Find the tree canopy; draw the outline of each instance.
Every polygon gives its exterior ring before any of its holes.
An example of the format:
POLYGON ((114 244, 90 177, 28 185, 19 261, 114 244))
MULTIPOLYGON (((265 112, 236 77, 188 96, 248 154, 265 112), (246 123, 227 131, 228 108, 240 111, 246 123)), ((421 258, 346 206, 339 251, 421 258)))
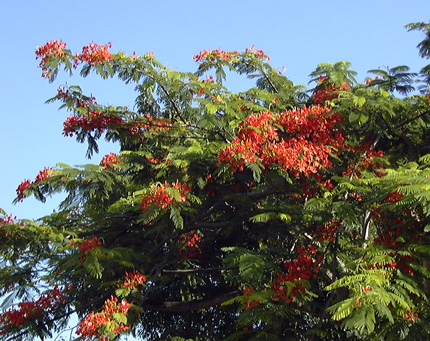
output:
MULTIPOLYGON (((0 333, 6 341, 50 336, 66 329, 70 315, 77 314, 81 321, 72 331, 75 338, 83 340, 110 340, 129 334, 153 340, 368 340, 415 339, 430 334, 430 123, 429 66, 413 74, 406 65, 369 71, 374 77, 359 83, 348 62, 323 63, 310 76, 310 88, 295 84, 270 64, 270 57, 254 47, 241 51, 204 50, 193 57, 197 64, 196 73, 173 71, 161 63, 150 53, 143 55, 111 52, 111 46, 92 43, 75 54, 62 41, 52 40, 35 50, 44 78, 53 83, 60 70, 85 77, 95 74, 105 79, 114 77, 135 85, 136 99, 132 107, 99 104, 96 98, 74 85, 62 85, 48 102, 57 103, 71 114, 65 119, 63 134, 88 145, 87 157, 97 152, 100 138, 118 143, 121 152, 105 155, 100 163, 75 166, 61 164, 41 170, 34 180, 24 180, 17 188, 16 203, 32 195, 41 201, 58 192, 68 194, 57 211, 36 221, 18 219, 2 211, 0 223, 0 277, 3 312, 0 316, 0 333), (228 90, 228 76, 235 73, 256 81, 252 88, 236 93, 228 90)), ((418 46, 421 57, 429 58, 430 24, 416 23, 406 27, 423 31, 425 38, 418 46)))

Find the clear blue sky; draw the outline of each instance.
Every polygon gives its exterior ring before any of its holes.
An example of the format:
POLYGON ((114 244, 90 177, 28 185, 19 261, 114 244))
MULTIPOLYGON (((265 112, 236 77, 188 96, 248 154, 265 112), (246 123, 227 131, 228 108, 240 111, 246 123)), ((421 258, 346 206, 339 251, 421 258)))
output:
POLYGON ((70 164, 98 163, 103 155, 118 149, 116 145, 104 144, 100 154, 89 160, 85 159, 86 146, 79 144, 72 138, 62 137, 62 123, 69 113, 57 110, 57 104, 44 104, 45 100, 55 95, 57 87, 67 81, 71 84, 80 84, 85 92, 94 94, 99 103, 133 106, 133 86, 125 86, 115 81, 100 81, 94 76, 82 81, 78 76, 70 79, 62 73, 53 85, 43 79, 34 54, 35 47, 51 39, 63 39, 72 50, 77 51, 92 41, 99 44, 112 42, 114 51, 145 53, 152 50, 158 59, 172 68, 182 71, 194 71, 196 66, 191 56, 204 49, 242 50, 253 45, 267 53, 275 67, 285 66, 287 75, 295 84, 307 84, 309 75, 320 62, 350 61, 353 69, 359 73, 358 80, 362 81, 367 75, 367 70, 384 66, 408 65, 416 72, 427 62, 418 57, 416 46, 421 39, 420 32, 406 32, 404 25, 411 22, 430 20, 430 0, 364 0, 358 1, 320 0, 300 1, 278 0, 220 0, 216 1, 174 0, 120 0, 77 0, 65 2, 48 0, 28 1, 2 1, 0 8, 0 102, 1 127, 0 142, 0 207, 20 218, 37 218, 51 212, 58 203, 58 198, 43 204, 31 198, 12 206, 16 188, 25 177, 32 180, 44 166, 54 166, 58 162, 70 164))

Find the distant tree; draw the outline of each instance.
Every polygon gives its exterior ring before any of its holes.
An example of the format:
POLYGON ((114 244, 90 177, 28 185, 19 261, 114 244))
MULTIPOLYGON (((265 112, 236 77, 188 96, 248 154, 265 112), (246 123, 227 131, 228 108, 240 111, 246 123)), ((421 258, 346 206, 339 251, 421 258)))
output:
POLYGON ((90 44, 76 54, 67 49, 65 42, 52 40, 36 50, 44 76, 53 83, 61 67, 71 74, 78 69, 84 78, 93 72, 104 78, 117 77, 126 83, 136 83, 136 100, 133 107, 101 105, 78 86, 61 86, 51 100, 70 112, 64 123, 64 135, 88 143, 88 158, 97 152, 100 137, 119 144, 121 153, 105 155, 100 163, 73 167, 63 164, 42 170, 33 181, 25 180, 18 186, 16 203, 31 195, 42 201, 56 192, 67 194, 58 211, 37 221, 20 220, 4 213, 0 223, 1 291, 4 312, 0 315, 0 332, 4 340, 21 340, 46 336, 66 330, 69 317, 75 313, 81 318, 74 337, 83 340, 112 340, 127 333, 153 340, 377 340, 426 339, 430 332, 430 129, 430 99, 427 92, 400 99, 395 93, 410 94, 416 82, 429 86, 406 66, 370 71, 380 78, 360 84, 346 62, 320 64, 311 77, 314 89, 297 86, 269 64, 269 56, 253 47, 244 51, 205 50, 193 57, 198 64, 196 73, 173 71, 157 61, 151 53, 141 56, 110 52, 111 45, 90 44), (256 80, 256 86, 239 93, 228 91, 227 72, 237 73, 256 80))

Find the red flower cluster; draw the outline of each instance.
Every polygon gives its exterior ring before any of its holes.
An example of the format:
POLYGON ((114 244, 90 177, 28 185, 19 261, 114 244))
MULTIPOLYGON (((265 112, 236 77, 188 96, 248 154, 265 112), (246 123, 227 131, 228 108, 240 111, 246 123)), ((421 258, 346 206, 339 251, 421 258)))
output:
POLYGON ((80 250, 83 254, 87 254, 98 247, 98 246, 102 245, 102 243, 96 236, 92 236, 92 239, 77 241, 73 241, 68 244, 68 245, 72 246, 77 245, 78 250, 80 250))
POLYGON ((331 243, 335 241, 335 235, 336 231, 339 227, 341 222, 339 221, 330 221, 330 222, 319 227, 318 227, 314 233, 316 236, 316 240, 319 242, 326 240, 331 243))
MULTIPOLYGON (((392 249, 401 250, 406 245, 399 240, 404 239, 400 237, 407 237, 407 230, 406 223, 402 218, 398 218, 393 221, 393 226, 387 227, 378 233, 378 237, 374 239, 374 243, 380 245, 384 245, 392 249)), ((393 252, 388 255, 395 258, 397 260, 386 264, 381 265, 377 264, 371 268, 375 268, 398 269, 412 276, 414 275, 414 271, 412 267, 407 263, 409 263, 415 260, 415 258, 411 256, 401 254, 397 252, 393 252)))
POLYGON ((330 101, 339 97, 339 93, 337 92, 344 91, 349 91, 350 89, 348 84, 343 82, 341 87, 337 87, 333 84, 327 83, 321 83, 321 85, 317 87, 317 89, 313 95, 313 97, 314 103, 323 105, 326 101, 330 101))
POLYGON ((267 165, 274 161, 270 148, 278 139, 277 128, 274 127, 275 118, 273 114, 269 112, 265 112, 258 114, 250 114, 245 121, 240 124, 238 134, 238 138, 232 141, 232 143, 219 153, 219 158, 220 162, 226 162, 232 167, 235 172, 237 170, 242 171, 245 163, 252 163, 260 159, 267 165))
POLYGON ((203 60, 210 61, 214 61, 218 59, 229 61, 231 59, 238 56, 239 53, 236 51, 230 52, 222 51, 221 49, 213 50, 210 49, 202 51, 197 55, 194 55, 193 58, 196 62, 205 61, 203 60))
POLYGON ((115 338, 116 336, 129 329, 129 326, 120 322, 115 318, 115 314, 120 313, 126 316, 131 305, 124 299, 118 304, 118 297, 112 297, 104 303, 102 311, 98 313, 93 312, 87 315, 84 320, 79 323, 79 327, 76 332, 83 340, 95 338, 101 341, 108 341, 115 338), (103 329, 108 325, 113 328, 113 332, 107 332, 103 329), (114 337, 110 338, 109 334, 110 334, 114 337))
POLYGON ((61 87, 57 89, 57 97, 62 99, 64 100, 68 98, 69 98, 70 94, 70 90, 65 87, 61 87))
MULTIPOLYGON (((81 63, 85 62, 93 66, 113 59, 109 50, 112 46, 111 42, 106 45, 98 45, 94 43, 90 43, 88 46, 84 46, 81 53, 77 53, 74 57, 74 63, 73 67, 77 67, 81 63)), ((66 46, 66 43, 56 40, 51 40, 44 45, 37 48, 36 52, 36 59, 42 58, 39 67, 43 70, 42 76, 50 79, 52 71, 45 66, 51 58, 63 58, 66 54, 64 50, 66 46)))
POLYGON ((352 173, 357 177, 361 176, 361 171, 367 170, 368 171, 374 171, 378 175, 383 174, 377 170, 384 168, 383 164, 375 162, 375 158, 384 156, 383 151, 374 150, 371 142, 367 142, 360 145, 354 147, 348 146, 349 152, 355 155, 361 157, 360 162, 356 162, 352 161, 348 163, 346 172, 341 173, 345 176, 351 176, 352 173))
POLYGON ((135 270, 134 269, 131 273, 125 272, 124 282, 121 285, 121 287, 126 288, 133 289, 147 281, 147 278, 144 276, 139 272, 135 270))
POLYGON ((178 180, 170 185, 166 184, 154 184, 151 186, 152 190, 150 194, 144 195, 142 200, 141 207, 142 211, 146 211, 149 206, 150 205, 155 203, 158 206, 165 209, 171 205, 175 202, 184 202, 188 200, 186 194, 187 192, 191 192, 191 189, 185 184, 181 184, 178 180), (174 189, 178 190, 179 194, 179 199, 172 197, 165 189, 174 189))
POLYGON ((22 201, 27 195, 25 192, 29 189, 31 185, 31 181, 27 179, 26 179, 22 181, 21 182, 19 186, 18 186, 16 190, 17 196, 17 200, 22 201))
POLYGON ((75 135, 78 135, 80 130, 89 131, 97 131, 102 133, 110 127, 115 126, 121 125, 123 122, 121 118, 116 117, 109 115, 102 111, 95 110, 93 111, 89 111, 87 115, 78 116, 74 115, 69 116, 63 124, 63 135, 71 137, 75 135))
POLYGON ((298 293, 304 293, 308 279, 315 278, 318 271, 318 266, 320 262, 316 260, 313 256, 316 252, 314 245, 307 248, 302 247, 298 248, 298 255, 296 259, 284 262, 281 267, 285 268, 285 273, 278 273, 274 283, 270 286, 276 293, 271 297, 276 300, 283 300, 290 304, 298 293), (290 285, 287 284, 288 281, 290 285))
POLYGON ((251 295, 255 292, 253 288, 249 287, 247 287, 242 291, 244 295, 243 298, 243 306, 249 311, 254 308, 255 308, 260 305, 261 301, 259 300, 255 300, 251 298, 251 295))
POLYGON ((51 177, 55 174, 50 167, 44 167, 44 169, 40 171, 39 172, 36 177, 34 182, 36 183, 41 182, 51 177))
MULTIPOLYGON (((107 113, 102 110, 89 110, 87 114, 83 115, 75 114, 69 116, 63 124, 63 135, 72 137, 79 134, 80 131, 96 131, 100 133, 112 128, 122 128, 128 131, 132 135, 140 134, 145 130, 151 133, 158 132, 162 130, 170 130, 172 126, 168 119, 160 118, 155 118, 148 114, 144 116, 145 122, 126 122, 120 117, 107 113)), ((78 103, 78 107, 87 107, 87 104, 78 103)))
POLYGON ((201 240, 201 236, 199 234, 192 232, 190 232, 180 237, 179 242, 182 248, 179 251, 179 256, 182 260, 186 260, 196 258, 200 255, 201 255, 202 251, 200 248, 199 244, 201 240))
POLYGON ((63 292, 70 290, 67 287, 62 289, 56 285, 52 290, 41 296, 37 301, 22 302, 18 303, 18 309, 14 309, 7 311, 0 315, 0 326, 1 324, 0 334, 8 333, 13 326, 18 327, 25 323, 26 320, 34 318, 41 319, 50 318, 58 305, 65 303, 66 297, 63 292))
POLYGON ((88 46, 84 46, 81 53, 75 55, 75 66, 82 62, 86 62, 89 64, 94 65, 101 64, 107 61, 112 60, 112 56, 109 50, 112 46, 110 42, 106 45, 99 45, 92 42, 88 46))
POLYGON ((137 127, 142 128, 148 130, 148 132, 152 133, 157 132, 164 130, 170 130, 173 126, 169 120, 165 118, 155 118, 148 114, 144 116, 147 122, 141 122, 136 125, 137 127))
POLYGON ((376 77, 374 78, 376 79, 368 78, 366 79, 365 82, 366 85, 369 85, 376 80, 376 81, 380 79, 380 77, 378 76, 376 77))
POLYGON ((386 202, 392 203, 396 203, 403 199, 404 195, 400 192, 390 192, 388 196, 385 199, 386 202))
MULTIPOLYGON (((70 110, 75 111, 75 113, 69 116, 63 124, 63 135, 72 137, 83 131, 93 131, 102 133, 109 129, 121 129, 127 131, 132 135, 142 134, 145 130, 152 134, 163 130, 170 130, 173 126, 170 120, 166 118, 158 118, 147 114, 132 121, 126 121, 119 115, 115 112, 109 112, 98 106, 95 97, 84 97, 86 96, 73 97, 72 92, 66 87, 62 87, 57 90, 57 94, 56 98, 64 102, 70 110)), ((121 110, 127 114, 127 108, 121 110)))
POLYGON ((373 289, 371 286, 365 286, 367 287, 363 287, 362 289, 364 293, 370 292, 374 290, 373 289))
POLYGON ((108 170, 112 170, 115 168, 111 165, 117 164, 121 164, 121 157, 117 155, 118 154, 112 152, 104 156, 100 162, 100 164, 104 169, 108 170))
POLYGON ((289 111, 276 115, 270 112, 249 115, 245 121, 239 126, 237 137, 232 143, 219 153, 219 161, 227 163, 232 167, 233 171, 243 170, 245 164, 260 161, 266 167, 276 163, 284 169, 292 171, 295 176, 301 173, 307 177, 312 173, 316 173, 320 169, 332 166, 329 156, 330 153, 336 153, 332 147, 342 148, 344 140, 343 132, 338 126, 341 120, 339 113, 330 113, 330 108, 318 106, 289 111))
POLYGON ((36 53, 36 59, 42 58, 38 66, 43 70, 42 77, 50 78, 51 76, 50 72, 45 66, 49 59, 53 57, 61 58, 65 56, 64 50, 66 46, 66 43, 56 40, 51 40, 44 45, 37 48, 36 53))
POLYGON ((316 183, 307 182, 303 182, 302 185, 303 191, 300 195, 296 195, 296 197, 300 197, 303 199, 316 197, 317 193, 321 190, 325 191, 326 190, 331 190, 335 187, 330 179, 325 180, 321 180, 324 178, 319 174, 315 174, 313 178, 315 179, 316 183))
POLYGON ((411 310, 409 310, 405 315, 405 317, 408 321, 412 321, 419 316, 418 313, 415 313, 411 310))
POLYGON ((9 216, 5 216, 1 218, 0 219, 0 227, 4 226, 6 224, 18 224, 17 218, 16 216, 8 215, 9 216))
POLYGON ((397 239, 406 232, 406 228, 403 226, 399 226, 398 225, 390 228, 386 228, 378 234, 378 237, 374 239, 374 242, 379 245, 384 245, 397 249, 401 248, 403 243, 398 243, 397 239))
POLYGON ((44 169, 39 172, 33 182, 27 179, 23 180, 17 188, 16 190, 17 196, 17 200, 22 201, 27 195, 25 192, 30 189, 30 185, 37 184, 55 175, 55 171, 53 170, 49 167, 44 167, 44 169))
POLYGON ((79 261, 78 266, 82 265, 86 258, 86 254, 87 254, 93 250, 97 249, 102 243, 96 236, 93 236, 92 239, 77 241, 73 241, 67 244, 71 246, 77 245, 78 250, 82 253, 79 257, 80 263, 79 261))
POLYGON ((265 54, 263 50, 255 49, 255 46, 253 45, 252 44, 251 48, 247 48, 245 49, 245 53, 250 53, 254 54, 255 57, 265 59, 270 60, 270 57, 265 54))
MULTIPOLYGON (((222 60, 229 61, 239 56, 240 53, 237 51, 227 52, 220 49, 214 50, 209 49, 207 50, 201 51, 198 55, 194 55, 193 58, 196 62, 207 61, 211 61, 222 60)), ((251 53, 253 55, 257 58, 270 60, 270 58, 265 54, 263 50, 255 49, 254 45, 250 48, 245 49, 245 53, 247 54, 251 53)))
POLYGON ((1 228, 5 226, 3 225, 13 224, 17 224, 23 226, 24 226, 24 224, 18 221, 16 217, 17 216, 8 215, 10 216, 5 216, 1 218, 0 218, 0 233, 7 237, 11 237, 13 235, 9 231, 2 229, 1 228))

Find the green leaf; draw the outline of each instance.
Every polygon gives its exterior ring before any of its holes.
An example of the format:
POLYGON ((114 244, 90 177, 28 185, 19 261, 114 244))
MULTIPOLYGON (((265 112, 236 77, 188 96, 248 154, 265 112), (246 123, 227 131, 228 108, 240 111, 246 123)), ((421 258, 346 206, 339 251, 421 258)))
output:
POLYGON ((180 213, 180 212, 179 208, 172 206, 170 212, 170 217, 174 224, 176 228, 181 229, 183 228, 183 219, 180 213))
POLYGON ((249 218, 250 221, 255 222, 267 222, 270 220, 276 219, 278 215, 274 212, 265 212, 267 213, 262 213, 249 218))
POLYGON ((286 214, 282 213, 278 213, 277 218, 278 216, 278 219, 285 223, 287 223, 287 224, 291 222, 291 219, 292 221, 291 215, 286 214))
POLYGON ((221 306, 224 306, 233 304, 237 302, 242 302, 242 297, 240 296, 238 296, 234 298, 226 301, 222 303, 221 302, 221 306))
POLYGON ((368 114, 361 111, 357 112, 351 112, 349 116, 349 119, 352 124, 357 124, 361 126, 361 125, 365 124, 368 120, 369 119, 368 114))
POLYGON ((241 276, 244 280, 250 280, 254 281, 259 280, 262 276, 265 269, 266 263, 263 257, 257 254, 246 253, 239 256, 239 272, 241 276))
POLYGON ((350 298, 332 306, 327 309, 328 312, 332 314, 332 318, 337 321, 344 319, 352 313, 356 306, 356 302, 355 298, 350 298))
POLYGON ((215 114, 217 112, 218 108, 217 106, 211 103, 209 103, 205 105, 206 109, 206 111, 210 114, 215 114))
POLYGON ((327 199, 323 198, 312 198, 308 200, 305 205, 305 208, 311 211, 319 210, 325 207, 329 202, 327 199))
POLYGON ((117 312, 112 314, 113 317, 118 323, 127 324, 127 319, 126 315, 122 314, 124 313, 117 312))
POLYGON ((104 269, 97 258, 92 254, 88 253, 84 262, 83 265, 90 275, 98 279, 102 278, 102 273, 104 269))
POLYGON ((375 327, 375 322, 376 322, 374 310, 372 309, 367 309, 366 311, 366 315, 365 319, 368 332, 368 333, 372 333, 374 331, 375 327))
POLYGON ((366 98, 365 97, 355 96, 353 98, 353 104, 358 107, 362 107, 365 103, 366 102, 366 98))
POLYGON ((115 290, 115 295, 117 296, 121 296, 125 297, 129 295, 131 291, 130 290, 129 288, 119 288, 115 290))
POLYGON ((247 167, 252 170, 253 174, 253 177, 256 182, 260 182, 261 178, 261 175, 262 171, 259 165, 258 164, 253 162, 253 163, 246 164, 247 167))

